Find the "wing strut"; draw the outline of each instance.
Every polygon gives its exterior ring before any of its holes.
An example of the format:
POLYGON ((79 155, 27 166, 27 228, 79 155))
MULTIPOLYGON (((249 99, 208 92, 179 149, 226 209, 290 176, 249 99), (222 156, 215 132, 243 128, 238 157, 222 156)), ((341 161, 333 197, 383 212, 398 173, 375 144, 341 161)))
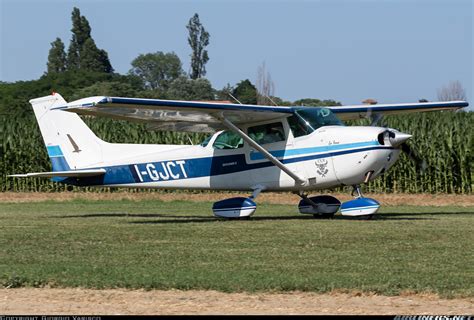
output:
POLYGON ((303 185, 307 182, 291 170, 275 157, 272 155, 265 149, 253 140, 246 134, 236 126, 230 121, 224 117, 221 117, 220 119, 224 125, 228 127, 228 128, 242 137, 244 141, 245 141, 254 148, 260 152, 271 162, 276 166, 286 173, 293 179, 294 179, 296 183, 300 185, 303 185))

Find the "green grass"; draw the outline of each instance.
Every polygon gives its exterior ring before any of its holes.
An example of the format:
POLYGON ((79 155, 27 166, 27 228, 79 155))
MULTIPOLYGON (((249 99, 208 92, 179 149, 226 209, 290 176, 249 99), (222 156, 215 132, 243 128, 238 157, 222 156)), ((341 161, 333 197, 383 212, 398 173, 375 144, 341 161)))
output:
POLYGON ((3 287, 44 286, 105 288, 212 289, 223 291, 280 291, 295 290, 325 292, 336 289, 366 291, 392 295, 405 291, 437 293, 445 297, 474 297, 474 207, 384 207, 377 219, 370 221, 357 221, 338 216, 330 220, 320 220, 298 214, 295 206, 260 204, 253 219, 245 221, 227 221, 216 219, 211 214, 211 203, 143 201, 79 201, 18 204, 0 203, 0 282, 3 287))

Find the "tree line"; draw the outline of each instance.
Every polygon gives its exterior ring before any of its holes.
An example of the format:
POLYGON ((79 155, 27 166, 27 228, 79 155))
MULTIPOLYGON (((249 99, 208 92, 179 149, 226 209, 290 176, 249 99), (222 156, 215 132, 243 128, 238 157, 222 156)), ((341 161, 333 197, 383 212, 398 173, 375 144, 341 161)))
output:
POLYGON ((58 37, 51 43, 45 72, 39 79, 30 81, 18 81, 14 83, 0 82, 0 113, 21 116, 32 115, 31 109, 27 102, 31 98, 49 94, 53 91, 60 92, 67 101, 95 95, 116 96, 129 96, 181 100, 229 100, 234 103, 253 104, 302 105, 341 105, 336 100, 302 99, 295 101, 286 101, 274 96, 274 85, 263 63, 263 70, 259 68, 256 85, 249 79, 244 79, 232 86, 228 84, 223 89, 215 89, 205 76, 209 55, 207 48, 210 42, 210 34, 204 27, 197 13, 190 18, 186 26, 188 33, 187 41, 191 49, 189 73, 185 72, 181 61, 176 53, 159 51, 141 54, 131 61, 131 68, 127 74, 116 73, 109 58, 107 51, 98 47, 92 36, 92 27, 87 19, 76 6, 71 12, 71 38, 67 49, 62 39, 58 37))

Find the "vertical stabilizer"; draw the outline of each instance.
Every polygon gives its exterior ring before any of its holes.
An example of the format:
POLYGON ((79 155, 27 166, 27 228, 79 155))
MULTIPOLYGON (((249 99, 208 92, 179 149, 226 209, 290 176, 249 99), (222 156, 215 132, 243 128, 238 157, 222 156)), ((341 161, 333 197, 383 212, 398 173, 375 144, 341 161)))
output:
POLYGON ((60 94, 55 93, 51 95, 30 100, 32 106, 53 167, 53 171, 65 171, 97 166, 103 161, 102 150, 103 141, 98 138, 82 120, 77 114, 54 109, 67 103, 60 94))

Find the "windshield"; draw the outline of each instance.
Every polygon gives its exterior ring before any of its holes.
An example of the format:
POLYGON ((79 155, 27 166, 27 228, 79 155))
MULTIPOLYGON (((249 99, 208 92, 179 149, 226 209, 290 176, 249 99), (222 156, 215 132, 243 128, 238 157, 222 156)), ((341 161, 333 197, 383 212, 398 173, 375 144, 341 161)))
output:
POLYGON ((331 126, 335 125, 342 126, 343 124, 335 115, 330 109, 326 108, 308 107, 298 108, 293 115, 288 118, 289 125, 293 133, 294 137, 297 137, 309 134, 321 127, 326 126, 331 126))

